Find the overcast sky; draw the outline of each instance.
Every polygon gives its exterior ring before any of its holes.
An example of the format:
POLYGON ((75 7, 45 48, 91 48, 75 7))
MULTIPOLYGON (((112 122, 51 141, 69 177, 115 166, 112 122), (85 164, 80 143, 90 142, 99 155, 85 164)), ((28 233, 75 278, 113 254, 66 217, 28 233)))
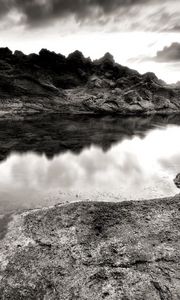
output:
POLYGON ((140 72, 153 71, 161 78, 168 82, 177 82, 180 78, 180 0, 0 0, 0 36, 1 46, 7 46, 13 50, 18 49, 26 53, 37 52, 42 48, 47 48, 66 55, 77 49, 82 51, 85 56, 89 56, 93 59, 98 58, 108 51, 113 54, 117 62, 127 65, 140 71, 140 72))

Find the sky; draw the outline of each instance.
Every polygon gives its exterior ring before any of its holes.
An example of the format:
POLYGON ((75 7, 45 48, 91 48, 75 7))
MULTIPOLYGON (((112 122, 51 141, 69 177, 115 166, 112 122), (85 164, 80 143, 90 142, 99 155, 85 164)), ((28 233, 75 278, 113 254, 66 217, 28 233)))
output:
POLYGON ((169 83, 180 81, 180 0, 0 0, 0 47, 8 47, 13 51, 17 49, 27 53, 38 53, 42 47, 50 50, 67 55, 77 49, 83 52, 84 55, 96 59, 102 56, 107 52, 110 52, 118 63, 137 69, 140 73, 144 73, 148 71, 156 73, 157 76, 169 83))

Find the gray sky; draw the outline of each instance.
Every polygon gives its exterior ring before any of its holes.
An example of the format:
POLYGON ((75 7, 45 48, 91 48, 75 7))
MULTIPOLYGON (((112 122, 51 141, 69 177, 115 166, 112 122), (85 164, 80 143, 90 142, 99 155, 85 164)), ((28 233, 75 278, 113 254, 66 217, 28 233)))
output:
POLYGON ((156 73, 161 78, 169 82, 174 82, 180 80, 180 1, 178 0, 0 0, 0 36, 1 46, 9 46, 12 50, 19 49, 26 53, 37 52, 43 47, 62 53, 66 55, 76 49, 82 50, 86 56, 90 56, 92 59, 100 57, 107 51, 111 52, 119 63, 124 64, 137 69, 141 72, 152 71, 156 73))

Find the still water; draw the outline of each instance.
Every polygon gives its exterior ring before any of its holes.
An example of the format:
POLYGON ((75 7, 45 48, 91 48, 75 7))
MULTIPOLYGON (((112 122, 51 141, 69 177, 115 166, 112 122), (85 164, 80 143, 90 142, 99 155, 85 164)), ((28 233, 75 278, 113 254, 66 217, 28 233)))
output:
POLYGON ((178 191, 173 182, 173 178, 180 172, 180 116, 163 117, 157 116, 144 118, 96 117, 79 116, 73 117, 50 116, 42 120, 38 119, 26 121, 0 122, 0 214, 17 209, 31 208, 52 205, 56 203, 87 200, 108 201, 115 201, 147 199, 175 195, 178 191))

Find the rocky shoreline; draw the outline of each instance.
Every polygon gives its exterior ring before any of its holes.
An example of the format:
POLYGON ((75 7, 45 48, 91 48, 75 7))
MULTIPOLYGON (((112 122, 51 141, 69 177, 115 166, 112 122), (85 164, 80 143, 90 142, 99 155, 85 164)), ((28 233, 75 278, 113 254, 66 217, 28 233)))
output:
POLYGON ((39 54, 34 54, 26 55, 19 51, 13 52, 7 48, 0 48, 0 118, 8 118, 21 117, 25 118, 29 115, 48 113, 69 114, 108 114, 131 115, 167 114, 180 112, 180 89, 178 84, 168 85, 163 81, 158 79, 155 74, 151 73, 141 74, 124 66, 117 64, 114 60, 111 54, 107 53, 99 60, 93 61, 89 58, 85 58, 81 52, 76 51, 67 57, 42 49, 39 54))
MULTIPOLYGON (((46 300, 92 300, 96 299, 119 300, 178 300, 180 296, 180 195, 171 198, 142 201, 114 202, 79 202, 68 204, 61 204, 50 207, 6 214, 0 217, 0 299, 5 300, 33 299, 46 300)), ((1 122, 0 139, 1 143, 0 160, 5 160, 10 152, 14 151, 43 153, 50 158, 56 154, 68 151, 79 153, 85 147, 96 145, 105 150, 125 136, 132 137, 135 131, 141 136, 155 125, 172 124, 179 122, 179 117, 171 113, 180 113, 180 88, 176 85, 168 85, 159 79, 152 73, 142 74, 116 63, 109 53, 99 60, 92 61, 77 50, 67 57, 42 49, 39 54, 26 55, 19 51, 13 52, 7 48, 0 48, 0 116, 1 122), (111 119, 112 116, 96 119, 95 115, 108 115, 133 116, 142 115, 146 117, 140 119, 134 117, 131 121, 121 118, 111 119), (87 113, 94 119, 86 118, 87 113), (26 118, 25 122, 17 121, 26 118), (34 119, 34 115, 42 117, 34 119), (113 136, 107 132, 113 131, 113 136)), ((179 174, 174 182, 179 188, 179 174)))
POLYGON ((180 296, 180 195, 170 198, 145 201, 134 201, 115 203, 80 202, 11 214, 1 219, 0 252, 0 291, 1 299, 46 299, 50 300, 54 299, 69 300, 79 299, 83 300, 98 299, 116 300, 123 299, 132 300, 169 299, 178 300, 180 296))

